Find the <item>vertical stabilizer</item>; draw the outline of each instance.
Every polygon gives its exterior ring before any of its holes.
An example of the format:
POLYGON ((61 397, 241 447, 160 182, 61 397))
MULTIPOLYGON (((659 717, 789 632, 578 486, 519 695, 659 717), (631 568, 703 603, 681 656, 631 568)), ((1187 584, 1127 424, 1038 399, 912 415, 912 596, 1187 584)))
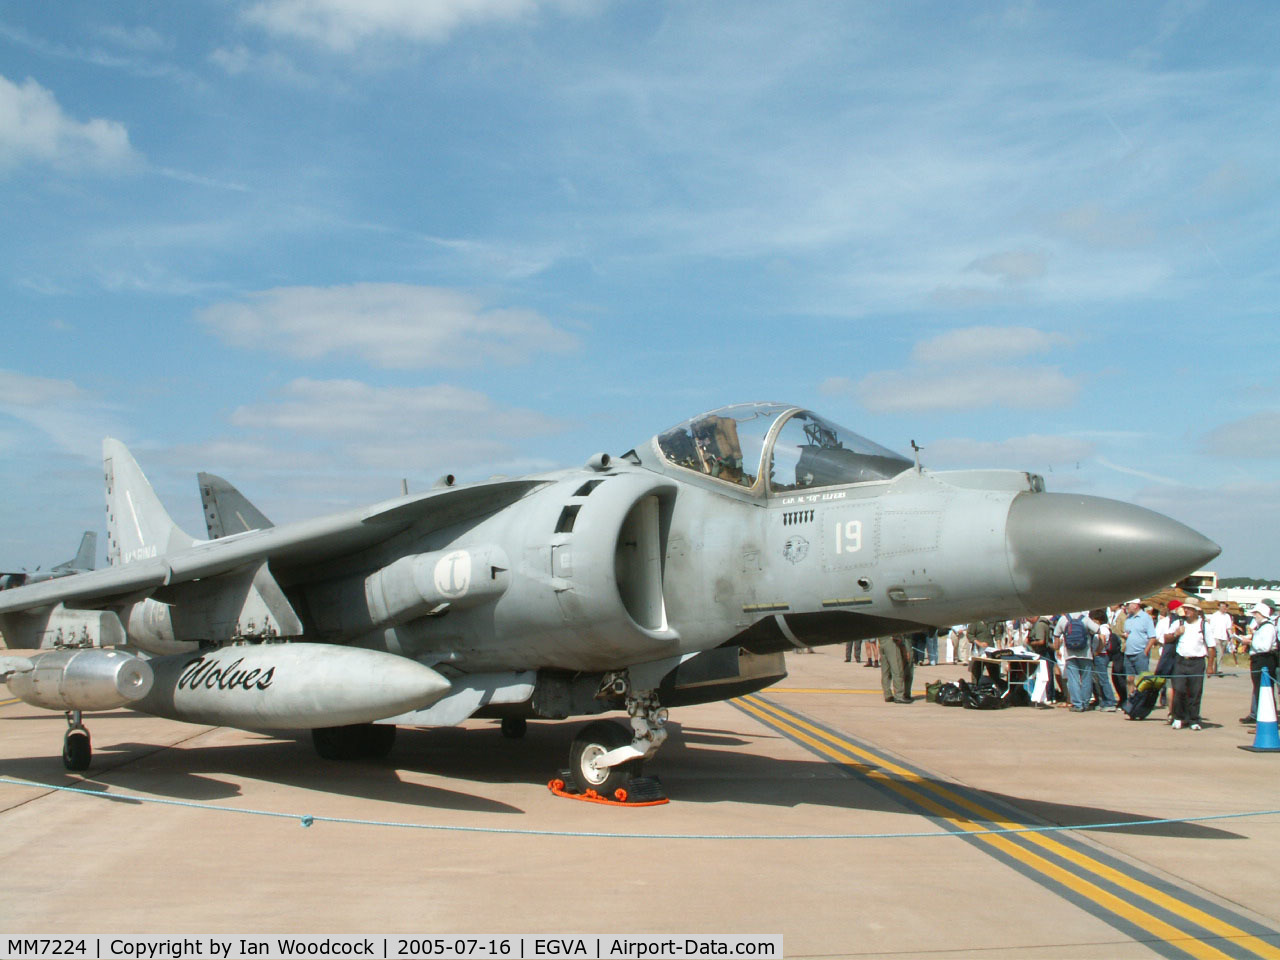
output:
POLYGON ((197 475, 209 538, 215 539, 252 530, 266 529, 273 526, 272 522, 245 497, 236 487, 217 475, 202 472, 197 475))
POLYGON ((196 541, 176 525, 160 502, 139 466, 124 444, 108 437, 103 443, 103 451, 107 509, 108 559, 112 566, 150 558, 192 546, 196 541))
POLYGON ((52 568, 53 572, 66 570, 76 572, 92 571, 96 566, 97 536, 96 531, 85 531, 78 552, 74 558, 52 568))

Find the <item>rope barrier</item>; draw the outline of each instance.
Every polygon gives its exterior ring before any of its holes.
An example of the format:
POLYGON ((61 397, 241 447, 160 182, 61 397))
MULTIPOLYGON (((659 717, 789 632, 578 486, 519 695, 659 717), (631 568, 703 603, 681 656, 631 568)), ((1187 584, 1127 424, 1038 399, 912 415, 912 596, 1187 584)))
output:
MULTIPOLYGON (((484 834, 605 839, 680 840, 863 840, 986 836, 991 835, 1115 829, 1216 821, 1280 815, 1280 809, 1188 817, 1104 822, 1075 825, 1026 826, 954 832, 944 831, 820 834, 682 834, 573 831, 436 824, 344 818, 230 807, 220 805, 99 791, 0 776, 2 784, 72 793, 108 800, 158 804, 208 811, 295 820, 304 828, 323 823, 484 834)), ((948 819, 963 823, 975 823, 971 818, 956 816, 948 819)))

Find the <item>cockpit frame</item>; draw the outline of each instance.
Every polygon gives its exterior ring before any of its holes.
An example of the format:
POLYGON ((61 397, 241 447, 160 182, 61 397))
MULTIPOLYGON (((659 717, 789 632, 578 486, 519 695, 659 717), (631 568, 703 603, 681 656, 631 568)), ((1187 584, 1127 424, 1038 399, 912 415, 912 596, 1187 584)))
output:
POLYGON ((887 481, 912 466, 911 461, 800 406, 777 403, 747 403, 718 408, 685 421, 653 437, 652 444, 665 466, 713 480, 716 484, 758 498, 786 496, 801 490, 887 481), (778 449, 779 437, 793 425, 799 425, 802 436, 778 449), (778 465, 784 459, 794 471, 794 484, 774 476, 778 465), (764 432, 740 428, 767 418, 768 426, 764 432), (794 447, 794 462, 789 461, 794 447))

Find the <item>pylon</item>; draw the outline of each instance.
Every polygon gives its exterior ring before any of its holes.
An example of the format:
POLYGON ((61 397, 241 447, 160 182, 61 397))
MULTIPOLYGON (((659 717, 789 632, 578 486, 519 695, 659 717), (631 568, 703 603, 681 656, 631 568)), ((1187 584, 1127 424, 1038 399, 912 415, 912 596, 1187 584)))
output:
POLYGON ((1253 752, 1280 752, 1280 729, 1278 729, 1276 708, 1271 677, 1267 668, 1263 667, 1261 676, 1257 709, 1257 728, 1253 745, 1240 747, 1241 749, 1253 752))

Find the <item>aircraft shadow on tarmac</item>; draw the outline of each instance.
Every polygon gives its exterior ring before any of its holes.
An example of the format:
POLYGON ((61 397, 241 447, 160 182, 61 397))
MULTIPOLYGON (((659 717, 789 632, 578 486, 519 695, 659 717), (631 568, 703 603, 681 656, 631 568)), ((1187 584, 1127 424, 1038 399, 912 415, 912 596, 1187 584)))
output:
POLYGON ((296 740, 282 733, 280 738, 265 733, 247 743, 214 746, 184 745, 178 750, 150 744, 122 743, 96 749, 88 780, 66 774, 57 755, 0 760, 0 774, 51 785, 103 791, 105 795, 135 791, 169 799, 209 802, 238 797, 245 793, 237 783, 203 774, 218 773, 320 792, 415 807, 507 814, 523 814, 521 808, 470 793, 400 779, 394 753, 388 760, 348 763, 325 760, 317 756, 308 740, 296 740))
MULTIPOLYGON (((523 740, 503 738, 495 721, 494 725, 430 729, 400 728, 394 750, 386 760, 343 762, 324 760, 314 753, 309 737, 292 731, 246 735, 249 742, 206 746, 190 743, 173 750, 154 744, 121 743, 99 749, 88 781, 66 775, 56 755, 0 760, 0 774, 44 783, 123 792, 134 790, 166 798, 208 802, 241 796, 239 784, 205 774, 219 774, 410 807, 521 815, 526 810, 464 788, 467 784, 546 783, 562 769, 577 722, 531 723, 523 740), (464 790, 404 780, 400 771, 445 778, 464 790)), ((740 736, 729 730, 686 727, 670 722, 671 736, 647 771, 659 776, 673 801, 683 803, 739 803, 785 807, 808 805, 859 812, 902 812, 902 799, 855 772, 826 761, 780 759, 738 749, 746 744, 777 739, 770 735, 740 736)), ((1030 824, 1038 821, 1067 826, 1121 822, 1127 825, 1100 832, 1197 839, 1246 839, 1240 834, 1198 823, 1157 823, 1144 814, 1093 806, 1047 802, 986 790, 977 800, 1019 811, 1002 816, 1030 824)), ((925 778, 912 788, 931 796, 930 787, 956 792, 955 783, 925 778)), ((813 832, 859 832, 857 818, 835 829, 827 818, 813 832)), ((369 810, 368 819, 414 819, 409 815, 369 810)), ((970 812, 969 819, 976 823, 996 821, 970 812)), ((903 831, 917 829, 904 822, 903 831)))

